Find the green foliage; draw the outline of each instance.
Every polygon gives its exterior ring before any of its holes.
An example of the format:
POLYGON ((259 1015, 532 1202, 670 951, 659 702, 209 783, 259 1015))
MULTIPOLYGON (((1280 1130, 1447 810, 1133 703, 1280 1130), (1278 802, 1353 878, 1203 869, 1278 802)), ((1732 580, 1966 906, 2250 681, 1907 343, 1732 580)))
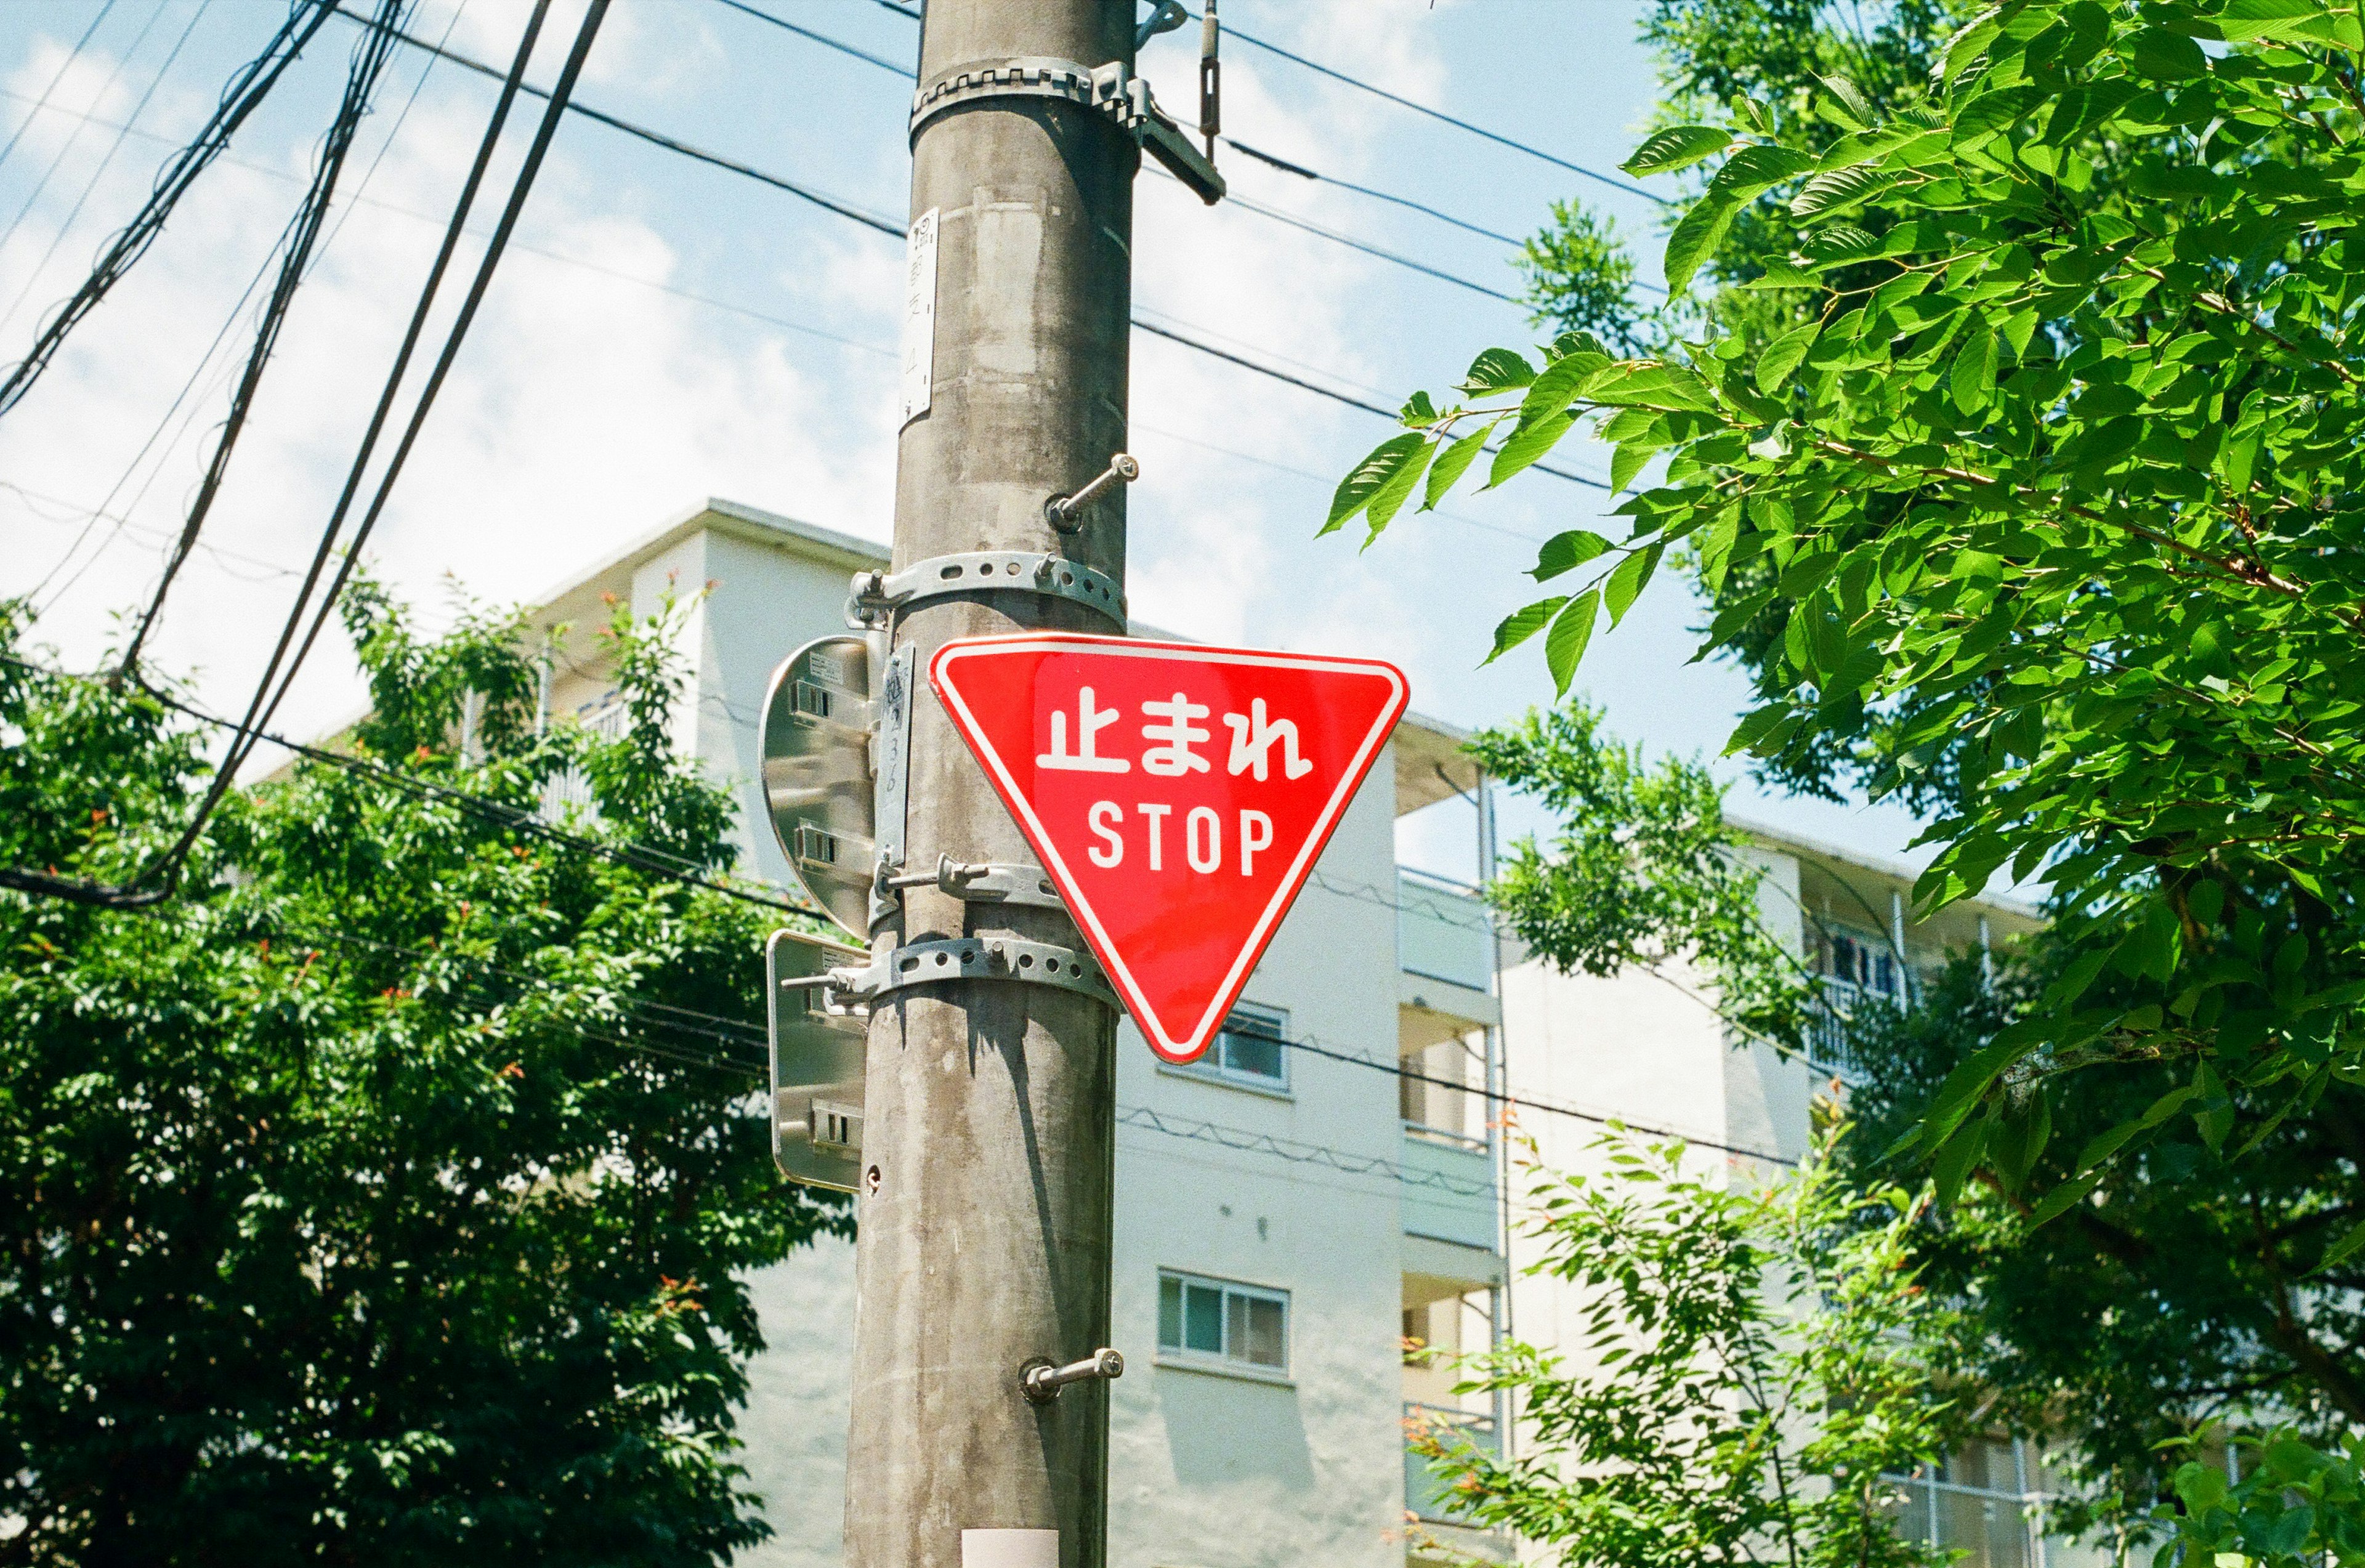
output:
POLYGON ((2158 1568, 2169 1568, 2173 1562, 2214 1563, 2219 1568, 2316 1568, 2327 1563, 2348 1568, 2365 1562, 2365 1438, 2352 1439, 2344 1448, 2326 1452, 2283 1431, 2243 1441, 2235 1448, 2242 1477, 2230 1484, 2225 1468, 2196 1459, 2182 1464, 2173 1477, 2175 1506, 2162 1506, 2157 1518, 2174 1536, 2153 1559, 2158 1568))
POLYGON ((1600 713, 1576 703, 1530 714, 1518 724, 1481 732, 1467 748, 1492 778, 1539 801, 1563 822, 1548 846, 1527 838, 1513 846, 1485 895, 1529 949, 1564 971, 1608 977, 1635 967, 1672 978, 1677 966, 1697 965, 1714 979, 1719 1012, 1738 1028, 1784 1047, 1796 1047, 1806 1023, 1811 993, 1798 959, 1765 932, 1757 910, 1758 874, 1741 857, 1745 841, 1721 816, 1721 790, 1698 765, 1667 757, 1649 767, 1639 754, 1603 736, 1600 713))
MULTIPOLYGON (((1556 345, 1530 379, 1583 367, 1552 420, 1590 417, 1628 462, 1664 458, 1665 481, 1620 507, 1631 530, 1557 614, 1642 554, 1677 547, 1719 602, 1705 650, 1755 659, 1766 701, 1735 733, 1732 747, 1804 772, 1844 757, 1872 793, 1934 801, 1946 812, 1925 835, 1939 850, 1918 890, 1925 909, 2040 871, 2080 963, 1944 1088, 1916 1147, 1945 1169, 1979 1169, 2027 1078, 2135 1058, 2171 1065, 2181 1094, 2156 1117, 2123 1122, 2073 1182, 2097 1183, 2183 1117, 2210 1148, 2236 1148, 2359 1072, 2365 932, 2352 894, 2365 801, 2365 606, 2361 356, 2348 340, 2365 278, 2358 238, 2360 27, 2355 11, 2314 0, 2003 0, 1945 44, 1925 101, 1833 140, 1805 168, 1780 135, 1783 106, 1746 107, 1742 144, 1717 166, 1695 211, 1785 201, 1805 235, 1783 265, 1804 280, 1818 331, 1793 365, 1762 369, 1775 341, 1730 331, 1655 359, 1591 363, 1592 347, 1556 345), (2134 983, 2106 1004, 2081 998, 2105 964, 2134 983)), ((1544 418, 1473 388, 1413 421, 1431 444, 1477 425, 1516 441, 1544 418)), ((1829 85, 1818 102, 1859 118, 1871 95, 1829 85)), ((2036 1209, 2057 1215, 2082 1194, 2072 1184, 2036 1209)))
POLYGON ((1552 224, 1526 241, 1517 263, 1527 281, 1531 323, 1589 332, 1626 353, 1639 353, 1645 342, 1633 297, 1635 262, 1617 236, 1615 220, 1578 201, 1554 202, 1552 224))
MULTIPOLYGON (((1988 1148, 1988 1170, 1963 1184, 1959 1201, 1915 1229, 1911 1246, 1923 1284, 1959 1307, 1960 1357, 2003 1421, 2068 1449, 2083 1512, 2064 1517, 2072 1530, 2095 1518, 2143 1532, 2148 1500, 2163 1494, 2176 1462, 2160 1446, 2219 1428, 2257 1431, 2299 1417, 2320 1441, 2365 1419, 2365 1260, 2327 1260, 2327 1249, 2356 1223, 2355 1159, 2365 1120, 2358 1091, 2340 1082, 2241 1149, 2211 1144, 2212 1126, 2180 1111, 2190 1081, 2170 1063, 2133 1059, 2088 1067, 2071 1092, 2040 1079, 2014 1085, 1988 1148), (2097 1142, 2144 1121, 2170 1102, 2142 1149, 2039 1225, 2047 1193, 2074 1190, 2097 1142)), ((1991 981, 1970 957, 1924 983, 1909 1011, 1858 1007, 1848 1044, 1860 1078, 1848 1100, 1862 1134, 1840 1157, 1856 1181, 1883 1181, 1882 1150, 1913 1130, 1960 1066, 2034 1009, 2078 953, 2064 943, 2041 937, 2024 963, 1999 963, 1991 981)), ((2110 1000, 2136 982, 2104 974, 2094 984, 2110 1000)))
POLYGON ((1939 1568, 1949 1554, 1900 1536, 1891 1524, 1902 1490, 1888 1478, 1935 1461, 1949 1447, 1959 1415, 1943 1394, 1944 1310, 1918 1288, 1905 1243, 1923 1203, 1895 1188, 1861 1192, 1836 1179, 1824 1145, 1795 1178, 1733 1183, 1721 1164, 1703 1175, 1680 1144, 1642 1147, 1618 1135, 1598 1143, 1604 1173, 1562 1176, 1530 1166, 1530 1232, 1544 1247, 1537 1270, 1586 1292, 1581 1341, 1557 1351, 1513 1341, 1496 1350, 1455 1358, 1466 1391, 1509 1390, 1523 1414, 1523 1451, 1508 1462, 1434 1428, 1423 1442, 1463 1512, 1479 1523, 1510 1529, 1570 1568, 1694 1568, 1701 1562, 1794 1564, 1800 1568, 1939 1568))
MULTIPOLYGON (((749 1060, 746 1027, 690 1021, 759 1017, 761 917, 744 904, 512 830, 425 790, 454 790, 532 817, 551 778, 575 765, 593 778, 600 814, 575 826, 608 844, 667 846, 709 870, 729 865, 728 800, 668 755, 655 722, 678 696, 666 624, 618 616, 609 629, 639 728, 610 743, 566 724, 539 738, 517 619, 467 611, 451 634, 427 639, 376 589, 359 584, 345 610, 375 705, 351 744, 395 777, 311 762, 227 801, 174 898, 142 914, 0 894, 0 1518, 21 1521, 0 1560, 66 1562, 715 1562, 764 1536, 730 1455, 757 1325, 742 1278, 846 1217, 776 1180, 749 1060)), ((205 742, 147 692, 49 675, 22 657, 20 606, 0 609, 0 859, 102 878, 118 875, 174 834, 203 776, 205 742)))

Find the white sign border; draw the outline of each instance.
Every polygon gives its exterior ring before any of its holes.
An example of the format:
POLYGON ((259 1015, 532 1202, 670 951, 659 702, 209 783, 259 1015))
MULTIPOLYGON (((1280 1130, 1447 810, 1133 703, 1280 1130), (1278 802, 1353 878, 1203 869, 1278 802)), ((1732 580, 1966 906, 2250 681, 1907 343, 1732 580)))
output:
POLYGON ((1094 952, 1115 980, 1153 1050, 1163 1059, 1179 1064, 1196 1060, 1205 1051, 1284 913, 1310 875, 1314 860, 1376 760, 1378 752, 1408 706, 1409 684, 1400 669, 1383 660, 1205 646, 1200 644, 1074 633, 1048 633, 955 640, 941 646, 928 663, 931 685, 1057 881, 1094 952), (1177 1040, 1147 1000, 1027 799, 947 672, 963 658, 995 654, 1078 650, 1121 656, 1170 658, 1182 655, 1194 662, 1384 677, 1391 689, 1390 700, 1358 749, 1284 877, 1216 991, 1209 1009, 1183 1038, 1177 1040))

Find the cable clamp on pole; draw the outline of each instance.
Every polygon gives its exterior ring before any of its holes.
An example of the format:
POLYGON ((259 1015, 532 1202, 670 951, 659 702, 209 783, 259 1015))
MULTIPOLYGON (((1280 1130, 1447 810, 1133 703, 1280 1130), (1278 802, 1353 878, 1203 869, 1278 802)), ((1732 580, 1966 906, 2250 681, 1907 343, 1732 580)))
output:
POLYGON ((927 939, 886 950, 875 949, 869 968, 860 974, 852 992, 874 1009, 895 991, 938 982, 985 980, 1044 985, 1089 996, 1114 1009, 1120 1005, 1115 991, 1090 955, 1064 946, 1005 937, 927 939))
POLYGON ((882 858, 879 868, 878 892, 882 899, 891 898, 897 890, 917 887, 932 887, 962 902, 1045 908, 1065 913, 1067 907, 1044 872, 1036 866, 1015 863, 964 863, 942 855, 932 872, 896 873, 882 858))
POLYGON ((1133 74, 1123 60, 1093 68, 1065 58, 1032 56, 969 63, 941 74, 916 91, 908 127, 913 143, 926 122, 958 105, 999 97, 1026 97, 1064 100, 1105 115, 1210 206, 1227 194, 1224 177, 1169 116, 1156 106, 1147 80, 1133 74))
POLYGON ((1023 592, 1076 602, 1102 612, 1122 632, 1127 629, 1126 595, 1115 578, 1063 556, 1038 552, 992 551, 955 554, 925 559, 891 576, 872 571, 855 574, 847 606, 848 624, 864 627, 883 624, 887 618, 934 598, 985 592, 1023 592))

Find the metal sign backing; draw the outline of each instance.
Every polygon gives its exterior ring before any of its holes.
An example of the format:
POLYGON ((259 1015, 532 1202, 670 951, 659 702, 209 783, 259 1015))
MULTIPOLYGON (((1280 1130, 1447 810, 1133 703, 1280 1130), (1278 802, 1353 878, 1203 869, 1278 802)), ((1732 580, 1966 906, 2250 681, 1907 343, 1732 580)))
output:
POLYGON ((814 981, 835 969, 857 969, 867 961, 864 953, 786 929, 773 933, 767 945, 766 958, 773 1154, 779 1169, 790 1181, 839 1191, 855 1192, 859 1178, 869 1013, 844 992, 814 981))
POLYGON ((762 779, 768 816, 792 874, 831 919, 858 937, 867 937, 869 891, 876 866, 873 790, 869 752, 872 713, 869 650, 864 637, 842 634, 809 642, 777 668, 765 701, 759 737, 762 779))

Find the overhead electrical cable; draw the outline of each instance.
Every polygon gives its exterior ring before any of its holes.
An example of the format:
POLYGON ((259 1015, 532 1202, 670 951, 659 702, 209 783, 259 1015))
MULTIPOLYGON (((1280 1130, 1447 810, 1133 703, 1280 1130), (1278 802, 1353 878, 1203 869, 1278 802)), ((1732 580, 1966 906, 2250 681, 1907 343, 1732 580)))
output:
MULTIPOLYGON (((443 802, 499 828, 577 850, 662 879, 706 889, 738 901, 802 915, 819 915, 810 905, 754 891, 705 874, 699 862, 637 842, 610 843, 563 829, 533 812, 404 772, 355 755, 299 742, 263 730, 257 738, 289 754, 380 781, 420 799, 443 802)), ((142 691, 160 704, 209 727, 244 733, 237 722, 207 711, 144 682, 142 691)), ((106 678, 58 669, 13 655, 0 653, 0 661, 47 678, 93 685, 105 684, 106 678)), ((16 886, 6 870, 0 868, 0 886, 16 886)), ((49 889, 19 887, 18 890, 47 892, 49 889)))
POLYGON ((50 319, 28 353, 0 383, 0 415, 5 415, 25 395, 72 330, 95 307, 151 244, 179 199, 210 163, 334 10, 334 0, 297 0, 285 23, 258 55, 231 78, 206 127, 159 174, 148 203, 108 245, 87 280, 50 319))
MULTIPOLYGON (((668 151, 753 179, 845 218, 899 239, 904 238, 904 227, 889 218, 850 202, 583 104, 568 103, 566 110, 668 151)), ((429 42, 406 32, 396 33, 398 41, 497 81, 501 73, 495 68, 458 51, 429 42)), ((369 18, 341 7, 334 14, 363 28, 376 25, 369 18)), ((521 90, 533 97, 547 98, 546 92, 528 85, 521 90)))
MULTIPOLYGON (((1225 38, 1235 39, 1359 90, 1553 165, 1664 206, 1674 205, 1670 199, 1514 139, 1455 117, 1283 48, 1227 24, 1224 28, 1225 38)), ((890 0, 877 0, 884 8, 916 23, 921 15, 890 0)), ((1185 7, 1185 15, 1197 17, 1185 7)))
POLYGON ((203 15, 202 9, 192 12, 190 19, 126 117, 125 129, 115 136, 81 191, 57 227, 40 257, 28 272, 24 284, 0 317, 0 330, 6 329, 37 285, 51 261, 72 233, 84 207, 105 182, 106 174, 122 150, 129 131, 144 113, 173 68, 203 15))
MULTIPOLYGON (((1261 203, 1234 191, 1227 196, 1231 205, 1272 221, 1306 232, 1382 260, 1507 303, 1519 304, 1518 297, 1396 251, 1261 203)), ((904 66, 759 8, 745 0, 715 0, 719 4, 885 70, 905 80, 916 80, 916 73, 904 66)), ((1339 180, 1328 182, 1438 217, 1445 216, 1418 203, 1373 192, 1339 180)), ((1293 174, 1314 179, 1324 178, 1305 169, 1243 148, 1252 155, 1293 174)), ((1463 228, 1515 245, 1518 241, 1448 218, 1463 228)), ((1156 173, 1173 178, 1166 170, 1157 167, 1156 173)))
POLYGON ((1430 106, 1229 26, 1225 28, 1225 35, 1365 93, 1545 162, 1664 207, 1675 205, 1669 198, 1430 106))
POLYGON ((1226 134, 1218 140, 1250 158, 1282 172, 1314 182, 1333 185, 1349 191, 1410 209, 1469 232, 1518 248, 1523 241, 1478 225, 1417 201, 1329 175, 1253 147, 1226 134))
MULTIPOLYGON (((303 638, 280 678, 277 692, 248 717, 252 722, 269 723, 332 612, 388 499, 488 290, 610 6, 611 0, 589 0, 569 52, 550 94, 507 201, 435 363, 422 386, 404 431, 380 477, 370 503, 350 539, 342 544, 342 558, 303 638)), ((298 599, 298 610, 325 558, 325 544, 337 536, 417 337, 457 234, 465 228, 466 202, 474 196, 473 185, 454 215, 453 226, 383 398, 324 536, 324 552, 316 554, 313 571, 298 599)), ((524 55, 531 50, 530 39, 511 80, 521 85, 524 55)), ((516 96, 513 87, 504 86, 502 111, 516 96)), ((537 23, 548 0, 537 0, 537 23)))
MULTIPOLYGON (((1398 422, 1398 414, 1384 407, 1312 381, 1295 376, 1216 347, 1178 331, 1136 318, 1134 327, 1181 343, 1205 353, 1359 409, 1398 422)), ((1587 487, 1607 490, 1611 487, 1607 482, 1538 462, 1530 466, 1536 471, 1587 487)))
MULTIPOLYGON (((271 258, 266 254, 174 399, 96 508, 90 510, 88 521, 65 552, 27 596, 36 618, 55 607, 106 547, 106 540, 44 604, 41 598, 60 572, 74 560, 102 519, 117 518, 119 525, 134 511, 149 487, 145 483, 119 515, 113 510, 117 498, 129 482, 206 375, 215 355, 238 322, 270 269, 271 258)), ((163 468, 161 457, 148 482, 163 468)), ((190 404, 190 418, 194 420, 196 405, 190 404)), ((166 450, 179 443, 178 433, 166 450)))
MULTIPOLYGON (((402 107, 382 139, 370 163, 326 240, 322 243, 313 264, 315 270, 322 263, 365 196, 414 108, 440 61, 437 55, 427 55, 402 107)), ((466 14, 471 0, 457 0, 438 41, 446 43, 466 14)))
POLYGON ((899 62, 887 59, 830 36, 812 29, 741 0, 716 0, 725 6, 813 41, 834 50, 852 57, 911 80, 915 78, 916 73, 899 62))
MULTIPOLYGON (((0 247, 13 239, 79 140, 79 136, 71 136, 62 141, 29 194, 5 229, 0 229, 0 247)), ((162 18, 170 0, 160 0, 129 46, 117 58, 96 96, 102 99, 110 92, 150 32, 162 18)))
MULTIPOLYGON (((218 495, 297 288, 303 279, 334 198, 337 184, 381 76, 393 53, 392 40, 375 31, 358 39, 349 68, 345 93, 317 157, 314 176, 282 241, 282 264, 223 425, 175 546, 122 655, 121 666, 133 669, 180 569, 197 541, 218 495)), ((390 25, 398 19, 410 0, 380 0, 380 18, 390 25)))
POLYGON ((26 117, 4 145, 0 145, 0 166, 4 166, 40 110, 48 107, 50 98, 67 73, 80 59, 92 38, 112 12, 118 0, 105 0, 95 16, 52 74, 26 117))
MULTIPOLYGON (((416 406, 399 451, 385 474, 364 526, 347 546, 349 553, 292 661, 286 656, 319 580, 340 540, 342 521, 390 407, 529 62, 550 0, 537 0, 523 37, 392 373, 345 487, 242 720, 237 724, 209 787, 174 843, 125 885, 106 886, 35 872, 0 868, 0 884, 106 907, 147 908, 171 893, 181 867, 291 684, 357 559, 358 546, 382 507, 484 291, 608 7, 609 0, 592 0, 514 185, 501 221, 488 245, 467 299, 447 333, 444 350, 416 406)), ((319 0, 322 17, 334 13, 332 0, 319 0)))
MULTIPOLYGON (((903 227, 883 216, 824 195, 789 180, 584 106, 574 105, 571 109, 627 134, 680 154, 755 179, 898 240, 906 238, 903 227)), ((1395 411, 1227 352, 1181 330, 1155 324, 1135 316, 1134 326, 1254 373, 1286 383, 1395 421, 1395 411)), ((1539 462, 1534 471, 1592 487, 1608 489, 1607 482, 1539 462)), ((436 50, 444 59, 487 75, 493 70, 454 50, 436 50)), ((416 48, 433 50, 437 47, 404 33, 400 40, 416 48)), ((338 14, 366 27, 369 20, 341 10, 338 14)))

